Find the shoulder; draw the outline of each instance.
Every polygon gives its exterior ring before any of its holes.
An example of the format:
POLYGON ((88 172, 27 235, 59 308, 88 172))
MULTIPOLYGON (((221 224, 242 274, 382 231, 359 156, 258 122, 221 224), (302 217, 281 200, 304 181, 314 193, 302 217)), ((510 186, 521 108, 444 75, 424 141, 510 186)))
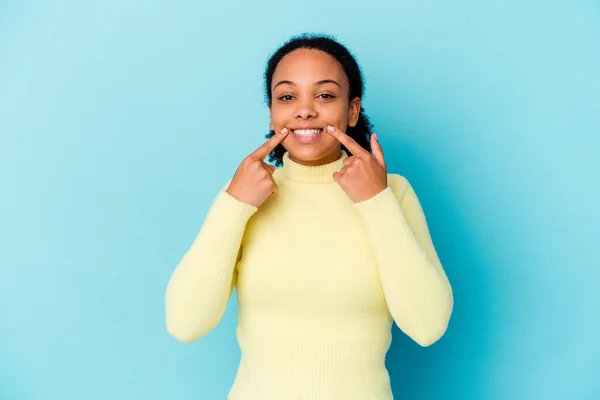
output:
POLYGON ((278 182, 283 178, 283 170, 281 167, 277 167, 273 173, 272 176, 275 181, 278 182))
POLYGON ((406 177, 399 174, 393 173, 387 173, 388 186, 399 200, 402 200, 406 194, 412 190, 412 187, 409 181, 406 177))

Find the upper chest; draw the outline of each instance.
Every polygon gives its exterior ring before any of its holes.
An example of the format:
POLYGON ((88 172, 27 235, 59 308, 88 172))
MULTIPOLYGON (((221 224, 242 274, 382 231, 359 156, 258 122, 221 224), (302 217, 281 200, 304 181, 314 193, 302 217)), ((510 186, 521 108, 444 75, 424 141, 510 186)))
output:
POLYGON ((295 303, 301 301, 306 306, 312 303, 317 307, 327 304, 342 307, 353 306, 368 307, 374 303, 380 304, 383 299, 377 266, 363 222, 350 200, 338 193, 311 195, 281 191, 262 206, 248 223, 242 243, 242 259, 238 265, 238 297, 254 304, 268 304, 274 301, 295 303))

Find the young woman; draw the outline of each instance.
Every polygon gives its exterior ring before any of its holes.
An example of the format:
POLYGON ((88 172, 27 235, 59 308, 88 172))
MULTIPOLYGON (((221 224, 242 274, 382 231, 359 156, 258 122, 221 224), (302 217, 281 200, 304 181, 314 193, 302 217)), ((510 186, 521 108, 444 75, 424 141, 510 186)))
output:
POLYGON ((229 394, 229 400, 283 400, 296 399, 327 400, 389 400, 393 398, 384 359, 391 342, 392 320, 407 335, 424 347, 433 344, 445 333, 453 308, 453 292, 432 243, 423 211, 410 183, 403 176, 387 172, 383 150, 362 107, 363 81, 357 62, 345 47, 328 36, 301 35, 288 41, 269 58, 265 75, 265 87, 270 113, 269 140, 244 159, 230 181, 218 192, 198 235, 172 275, 166 291, 166 322, 169 333, 182 342, 197 341, 219 323, 233 289, 237 287, 238 313, 237 337, 242 353, 237 375, 229 394), (263 162, 267 155, 275 166, 263 162))

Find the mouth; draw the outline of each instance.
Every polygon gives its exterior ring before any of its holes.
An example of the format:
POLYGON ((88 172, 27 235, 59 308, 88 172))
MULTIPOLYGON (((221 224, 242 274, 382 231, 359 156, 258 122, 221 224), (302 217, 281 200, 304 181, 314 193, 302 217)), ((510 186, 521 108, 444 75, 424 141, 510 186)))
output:
POLYGON ((320 135, 323 131, 323 129, 321 128, 311 128, 309 129, 292 129, 291 131, 294 135, 302 137, 309 137, 316 136, 320 135))
POLYGON ((306 144, 310 144, 315 143, 320 141, 324 130, 321 128, 305 128, 301 129, 291 129, 291 133, 296 142, 306 144))

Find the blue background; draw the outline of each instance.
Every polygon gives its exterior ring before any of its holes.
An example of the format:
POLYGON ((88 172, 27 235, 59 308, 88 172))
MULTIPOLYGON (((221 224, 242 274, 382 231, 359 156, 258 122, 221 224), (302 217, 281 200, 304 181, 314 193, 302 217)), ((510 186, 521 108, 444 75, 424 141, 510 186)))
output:
POLYGON ((547 399, 600 400, 600 255, 599 212, 600 134, 600 4, 594 1, 419 1, 321 2, 314 0, 293 4, 282 2, 53 1, 1 1, 0 10, 0 399, 224 399, 235 375, 239 354, 235 338, 236 306, 233 299, 220 325, 201 341, 186 346, 167 335, 164 319, 164 291, 173 269, 194 238, 217 190, 231 177, 240 161, 265 140, 269 118, 262 91, 262 75, 267 56, 292 34, 308 31, 333 33, 355 53, 365 72, 367 88, 364 104, 385 149, 390 172, 403 174, 411 181, 423 205, 438 252, 455 290, 455 311, 447 334, 431 348, 421 348, 396 329, 387 361, 396 399, 547 399))

